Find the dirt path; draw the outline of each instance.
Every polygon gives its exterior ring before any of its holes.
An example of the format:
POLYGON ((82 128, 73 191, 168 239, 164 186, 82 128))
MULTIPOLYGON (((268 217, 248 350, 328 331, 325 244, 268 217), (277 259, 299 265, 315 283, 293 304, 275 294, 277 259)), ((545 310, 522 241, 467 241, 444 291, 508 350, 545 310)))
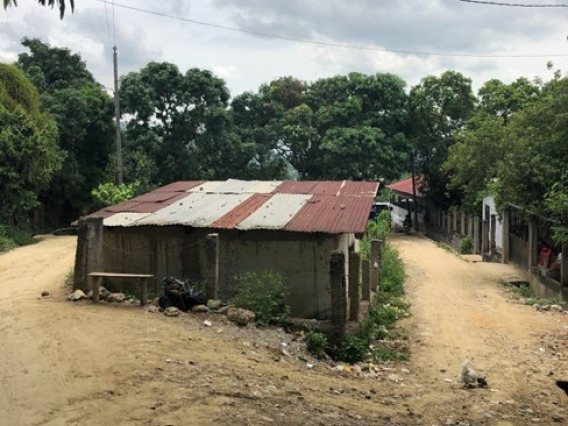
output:
POLYGON ((470 417, 493 424, 512 425, 542 422, 546 424, 568 419, 566 415, 567 400, 562 398, 553 382, 559 377, 568 378, 568 316, 564 314, 539 313, 511 298, 510 290, 500 284, 505 278, 520 274, 512 266, 492 263, 471 263, 436 246, 434 242, 419 237, 401 237, 394 240, 407 266, 408 279, 407 290, 411 302, 413 316, 409 323, 414 342, 412 363, 417 374, 428 388, 424 410, 440 419, 462 417, 464 422, 470 417), (472 366, 482 375, 486 376, 492 391, 462 391, 456 383, 449 384, 445 379, 455 380, 460 363, 470 357, 472 366), (463 404, 467 409, 466 415, 460 415, 459 410, 463 404))
POLYGON ((469 263, 421 238, 415 236, 394 238, 409 272, 408 293, 414 315, 404 324, 410 332, 412 359, 407 363, 383 366, 376 379, 331 371, 327 363, 309 360, 313 368, 295 356, 304 352, 294 336, 275 330, 239 329, 217 314, 189 314, 175 319, 149 313, 137 306, 76 304, 66 301, 63 280, 73 264, 75 239, 70 237, 55 238, 0 256, 0 425, 202 425, 213 424, 258 425, 410 425, 455 424, 486 425, 559 424, 567 419, 567 399, 552 385, 555 377, 568 377, 568 315, 535 312, 529 307, 514 303, 498 280, 515 272, 505 265, 469 263), (464 390, 454 381, 462 361, 468 356, 473 358, 472 365, 486 375, 493 390, 464 390), (292 357, 281 354, 280 342, 286 342, 292 357), (38 298, 44 289, 53 293, 51 298, 38 298), (212 328, 202 325, 206 317, 213 322, 212 328))

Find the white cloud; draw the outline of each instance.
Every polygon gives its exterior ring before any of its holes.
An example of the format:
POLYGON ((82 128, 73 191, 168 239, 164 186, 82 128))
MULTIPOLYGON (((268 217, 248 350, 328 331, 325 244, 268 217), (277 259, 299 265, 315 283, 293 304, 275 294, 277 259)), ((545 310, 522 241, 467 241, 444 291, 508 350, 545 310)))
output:
MULTIPOLYGON (((121 0, 126 5, 242 29, 337 43, 373 46, 378 48, 475 54, 498 54, 519 55, 553 53, 568 53, 565 28, 565 16, 557 11, 483 7, 447 0, 408 0, 403 2, 367 0, 290 0, 284 1, 248 0, 202 0, 193 2, 172 0, 121 0)), ((567 69, 568 58, 497 59, 464 58, 412 55, 328 47, 261 37, 194 24, 115 7, 116 36, 121 74, 140 69, 150 61, 167 61, 177 64, 182 72, 193 67, 210 69, 226 80, 232 94, 257 89, 260 85, 287 74, 308 81, 353 71, 368 73, 387 72, 397 74, 413 86, 428 74, 438 74, 447 69, 455 69, 473 79, 476 88, 492 77, 509 82, 521 76, 551 78, 544 64, 551 59, 557 68, 567 69)), ((112 53, 104 5, 94 0, 85 0, 76 6, 75 13, 68 12, 61 21, 57 10, 41 7, 35 2, 23 2, 16 8, 0 11, 0 60, 12 62, 23 49, 19 43, 23 36, 38 37, 44 41, 80 53, 97 79, 106 85, 112 84, 112 53)), ((108 16, 112 34, 112 9, 107 5, 108 16)))

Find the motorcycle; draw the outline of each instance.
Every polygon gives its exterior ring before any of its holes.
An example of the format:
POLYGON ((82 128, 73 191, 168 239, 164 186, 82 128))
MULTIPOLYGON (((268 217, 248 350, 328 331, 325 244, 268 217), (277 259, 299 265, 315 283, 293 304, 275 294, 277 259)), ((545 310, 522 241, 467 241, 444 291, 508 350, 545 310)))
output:
POLYGON ((407 236, 408 235, 411 233, 412 226, 411 219, 408 217, 406 217, 403 222, 403 226, 404 232, 407 236))

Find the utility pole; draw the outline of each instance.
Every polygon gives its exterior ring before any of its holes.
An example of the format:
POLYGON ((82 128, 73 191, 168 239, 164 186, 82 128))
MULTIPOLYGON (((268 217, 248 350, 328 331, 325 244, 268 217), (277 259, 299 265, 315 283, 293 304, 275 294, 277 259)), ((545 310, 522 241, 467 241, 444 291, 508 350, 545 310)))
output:
POLYGON ((116 156, 116 181, 117 185, 121 185, 123 183, 122 164, 121 130, 120 125, 120 97, 118 81, 117 53, 117 49, 116 44, 113 48, 114 78, 114 93, 115 115, 116 127, 115 134, 116 156))

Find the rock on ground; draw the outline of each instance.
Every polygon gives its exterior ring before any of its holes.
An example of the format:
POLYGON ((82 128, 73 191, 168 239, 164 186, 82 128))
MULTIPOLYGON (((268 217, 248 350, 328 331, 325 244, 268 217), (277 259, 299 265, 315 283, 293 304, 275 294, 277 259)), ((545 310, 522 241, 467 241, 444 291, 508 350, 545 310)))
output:
POLYGON ((179 316, 180 312, 178 308, 174 307, 167 307, 164 311, 164 315, 168 317, 175 317, 179 316))
POLYGON ((87 298, 86 294, 81 290, 80 289, 76 289, 72 294, 68 296, 68 300, 75 301, 83 300, 87 298))
POLYGON ((234 323, 241 326, 244 326, 252 322, 254 322, 255 318, 255 313, 251 311, 245 309, 234 307, 230 307, 227 311, 227 318, 234 323))

